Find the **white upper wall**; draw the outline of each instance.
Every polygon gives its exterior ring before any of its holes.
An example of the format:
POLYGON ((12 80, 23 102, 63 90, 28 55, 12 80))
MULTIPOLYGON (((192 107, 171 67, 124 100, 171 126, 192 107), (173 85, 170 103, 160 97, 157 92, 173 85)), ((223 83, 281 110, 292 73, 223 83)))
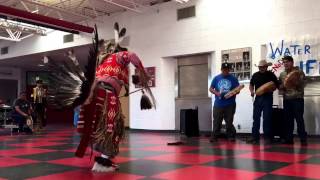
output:
MULTIPOLYGON (((104 24, 98 24, 100 37, 108 39, 113 37, 113 22, 118 21, 121 26, 125 26, 130 37, 130 50, 136 52, 141 58, 145 66, 156 66, 156 87, 152 89, 157 100, 157 110, 140 111, 139 105, 140 95, 136 94, 130 97, 130 127, 141 129, 174 129, 175 114, 174 68, 176 64, 175 60, 167 57, 206 52, 215 52, 212 58, 212 75, 219 73, 221 58, 221 50, 246 47, 252 47, 252 54, 253 64, 257 63, 261 56, 261 46, 267 42, 306 36, 319 36, 320 28, 320 1, 316 0, 222 0, 192 0, 188 5, 181 5, 174 2, 170 2, 155 6, 140 15, 129 11, 116 16, 104 17, 104 24), (196 4, 196 17, 177 21, 176 9, 192 4, 196 4)), ((13 43, 10 47, 10 52, 14 53, 7 56, 16 56, 62 48, 66 46, 72 46, 92 42, 88 36, 80 35, 74 43, 62 44, 62 34, 56 32, 44 37, 31 38, 19 43, 13 43), (61 38, 60 42, 54 41, 61 38)), ((247 89, 237 97, 237 112, 235 116, 235 125, 240 124, 243 132, 250 132, 252 120, 252 101, 247 89)), ((252 73, 258 70, 253 66, 252 73)), ((132 85, 130 90, 135 90, 132 85)))

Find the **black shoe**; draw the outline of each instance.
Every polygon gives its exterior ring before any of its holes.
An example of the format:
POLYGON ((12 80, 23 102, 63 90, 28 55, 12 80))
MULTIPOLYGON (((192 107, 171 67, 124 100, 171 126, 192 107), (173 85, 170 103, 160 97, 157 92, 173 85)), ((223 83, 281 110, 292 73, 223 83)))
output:
POLYGON ((260 143, 259 139, 254 138, 250 138, 250 139, 246 141, 246 143, 255 145, 260 144, 260 143))
POLYGON ((301 146, 307 146, 308 144, 306 139, 301 139, 301 146))

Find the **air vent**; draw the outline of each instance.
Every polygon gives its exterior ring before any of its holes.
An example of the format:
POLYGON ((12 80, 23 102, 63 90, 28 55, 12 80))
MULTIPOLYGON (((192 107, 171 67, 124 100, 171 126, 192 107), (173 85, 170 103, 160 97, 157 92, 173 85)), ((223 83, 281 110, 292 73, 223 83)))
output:
POLYGON ((189 7, 188 7, 180 9, 177 10, 177 20, 186 19, 186 18, 195 17, 196 13, 196 11, 195 6, 191 6, 189 7))
POLYGON ((67 43, 75 41, 74 40, 74 35, 72 34, 67 34, 69 35, 64 35, 63 38, 63 43, 67 43))
POLYGON ((8 48, 10 47, 5 47, 1 48, 1 55, 8 54, 8 48))

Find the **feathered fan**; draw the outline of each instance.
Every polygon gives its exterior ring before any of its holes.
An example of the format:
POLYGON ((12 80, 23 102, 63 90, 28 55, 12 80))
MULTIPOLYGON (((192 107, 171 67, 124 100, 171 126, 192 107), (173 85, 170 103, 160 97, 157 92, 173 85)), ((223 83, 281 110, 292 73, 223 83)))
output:
POLYGON ((59 62, 49 58, 49 68, 51 72, 49 76, 48 97, 48 101, 49 105, 55 108, 59 109, 65 107, 75 107, 81 104, 85 101, 89 94, 91 86, 95 79, 95 70, 97 65, 98 43, 98 38, 97 27, 95 26, 94 38, 92 47, 90 49, 88 57, 88 63, 86 67, 86 71, 85 74, 77 64, 73 62, 75 57, 70 53, 63 61, 59 62))

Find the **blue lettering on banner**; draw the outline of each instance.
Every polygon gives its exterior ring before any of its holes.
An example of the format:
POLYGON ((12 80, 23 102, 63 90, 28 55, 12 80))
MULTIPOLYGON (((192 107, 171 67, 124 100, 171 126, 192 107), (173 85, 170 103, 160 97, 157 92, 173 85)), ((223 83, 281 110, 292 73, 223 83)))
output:
POLYGON ((311 54, 311 52, 309 51, 311 47, 309 46, 311 45, 305 45, 305 53, 306 55, 308 51, 308 54, 311 54))
MULTIPOLYGON (((272 54, 268 56, 273 60, 282 56, 288 55, 290 56, 294 56, 294 59, 301 59, 299 60, 301 61, 297 62, 300 67, 300 69, 304 71, 307 75, 320 75, 320 62, 316 59, 310 58, 311 52, 311 45, 307 44, 302 44, 297 43, 293 44, 287 43, 283 40, 282 39, 278 46, 273 46, 271 42, 269 44, 271 53, 272 54), (308 58, 304 59, 304 56, 308 58)), ((273 63, 272 67, 272 71, 275 72, 279 70, 283 65, 283 61, 278 59, 278 61, 273 63)), ((316 53, 318 52, 314 52, 312 53, 316 53)))
POLYGON ((292 56, 297 55, 301 55, 303 51, 304 54, 311 54, 311 46, 307 44, 303 46, 296 44, 290 45, 287 47, 284 46, 284 40, 282 40, 279 47, 273 47, 272 43, 271 42, 269 43, 271 51, 271 58, 274 59, 278 56, 286 55, 290 55, 292 56))
MULTIPOLYGON (((320 61, 319 63, 318 61, 314 59, 309 59, 311 60, 301 61, 299 63, 300 69, 304 71, 307 74, 305 75, 309 75, 311 74, 311 70, 313 69, 317 69, 315 67, 317 64, 318 62, 318 68, 320 65, 320 61), (305 61, 305 65, 304 63, 305 61)), ((313 74, 317 72, 315 71, 313 71, 313 74)), ((320 67, 319 69, 319 75, 320 73, 320 67)))
POLYGON ((317 61, 314 59, 310 60, 307 60, 306 65, 306 74, 309 74, 310 73, 310 69, 314 69, 314 66, 313 66, 317 61))

